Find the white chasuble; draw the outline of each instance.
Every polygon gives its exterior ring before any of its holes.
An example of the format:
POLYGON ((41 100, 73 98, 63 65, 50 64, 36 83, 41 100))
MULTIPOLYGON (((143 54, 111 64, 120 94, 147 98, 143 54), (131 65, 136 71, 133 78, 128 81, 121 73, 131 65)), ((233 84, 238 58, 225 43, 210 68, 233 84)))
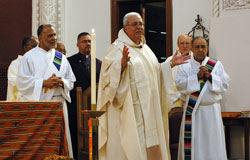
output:
POLYGON ((170 156, 168 140, 168 110, 166 92, 160 64, 153 53, 146 44, 136 45, 130 40, 122 29, 119 33, 119 37, 108 50, 102 63, 99 85, 98 94, 97 109, 105 111, 107 112, 99 118, 99 160, 111 160, 115 159, 124 160, 141 160, 154 159, 151 148, 158 150, 160 159, 166 160, 170 159, 170 156), (131 58, 125 70, 121 74, 121 61, 124 44, 129 48, 130 56, 131 58))

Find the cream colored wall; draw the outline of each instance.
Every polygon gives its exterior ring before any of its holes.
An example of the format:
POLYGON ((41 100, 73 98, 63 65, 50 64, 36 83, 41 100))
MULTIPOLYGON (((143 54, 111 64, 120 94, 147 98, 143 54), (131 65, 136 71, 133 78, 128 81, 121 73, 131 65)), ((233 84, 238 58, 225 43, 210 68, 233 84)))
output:
POLYGON ((103 59, 104 54, 111 42, 111 31, 110 0, 65 0, 65 37, 64 42, 66 46, 67 52, 67 56, 73 55, 78 52, 76 45, 77 39, 77 35, 82 32, 86 31, 91 33, 91 29, 94 27, 97 38, 96 46, 97 58, 103 59))
POLYGON ((249 97, 250 93, 250 85, 249 83, 250 79, 249 68, 248 66, 249 62, 250 38, 250 32, 249 30, 250 26, 250 22, 245 20, 250 18, 250 9, 249 11, 249 15, 240 15, 236 16, 226 17, 213 18, 211 22, 211 41, 210 45, 211 55, 221 60, 226 70, 231 78, 230 86, 228 90, 225 94, 225 98, 222 102, 223 105, 222 110, 229 112, 238 112, 243 111, 250 110, 250 101, 249 97))
MULTIPOLYGON (((249 30, 250 26, 250 22, 246 20, 250 19, 250 9, 244 9, 244 11, 248 11, 248 14, 240 14, 240 13, 214 18, 211 19, 211 34, 210 51, 212 56, 222 61, 225 69, 231 78, 230 86, 227 92, 226 91, 222 100, 222 110, 225 111, 230 112, 234 111, 238 112, 246 110, 250 111, 250 101, 249 97, 250 93, 249 89, 250 87, 249 81, 250 81, 249 67, 248 67, 250 55, 249 56, 250 44, 250 32, 249 30)), ((244 153, 242 149, 244 148, 243 135, 243 127, 235 127, 231 129, 231 140, 232 144, 231 146, 232 154, 233 158, 243 158, 244 153)), ((238 10, 234 10, 234 14, 235 12, 238 10)))
POLYGON ((195 19, 197 18, 197 14, 199 14, 202 19, 202 24, 208 31, 209 29, 209 22, 211 15, 212 0, 172 0, 173 12, 173 50, 174 52, 177 48, 177 39, 178 35, 183 34, 187 34, 196 24, 195 19))
MULTIPOLYGON (((69 56, 74 54, 77 52, 76 43, 76 38, 78 34, 83 31, 91 32, 91 28, 95 28, 97 36, 97 57, 102 59, 106 50, 111 42, 110 36, 111 32, 110 4, 110 0, 73 0, 64 0, 65 6, 65 24, 64 28, 65 32, 64 40, 63 40, 66 45, 68 51, 67 54, 69 56)), ((183 0, 172 0, 173 6, 173 50, 177 49, 176 42, 177 38, 179 34, 188 33, 196 23, 195 20, 198 13, 203 20, 203 24, 209 31, 209 21, 211 14, 211 8, 212 2, 207 0, 191 0, 187 1, 183 0)))
MULTIPOLYGON (((67 51, 68 56, 75 54, 77 52, 76 43, 76 38, 78 34, 83 31, 91 32, 91 28, 95 28, 97 36, 97 57, 102 59, 106 50, 111 42, 110 36, 111 32, 110 5, 110 0, 90 0, 64 0, 65 16, 65 24, 64 28, 65 32, 64 38, 63 40, 66 45, 68 52, 67 51)), ((195 20, 198 13, 203 20, 203 24, 209 31, 209 21, 211 14, 211 8, 212 2, 207 0, 191 0, 187 1, 183 0, 172 0, 173 6, 173 50, 177 49, 176 42, 177 38, 179 34, 188 33, 196 23, 195 20)))
MULTIPOLYGON (((248 20, 250 15, 246 15, 250 12, 250 9, 239 10, 223 11, 221 7, 216 6, 221 9, 219 13, 221 17, 228 17, 224 18, 213 19, 212 16, 213 15, 212 10, 216 11, 214 7, 216 3, 222 2, 222 0, 187 0, 189 1, 181 0, 173 0, 173 51, 177 48, 176 42, 179 34, 188 33, 196 23, 194 20, 199 13, 203 21, 202 23, 210 33, 210 55, 221 60, 224 65, 226 70, 232 79, 230 89, 223 95, 222 108, 223 111, 233 111, 250 110, 250 98, 246 98, 250 96, 249 87, 243 87, 250 85, 246 82, 249 82, 250 78, 249 74, 240 75, 243 73, 249 73, 247 70, 246 63, 240 63, 248 60, 250 47, 246 44, 250 44, 249 39, 250 34, 249 30, 250 24, 248 20), (235 16, 240 14, 242 16, 235 16), (246 75, 248 79, 245 79, 246 75), (244 72, 239 72, 240 70, 244 72)), ((244 131, 242 127, 236 126, 231 128, 231 159, 244 159, 244 131)))

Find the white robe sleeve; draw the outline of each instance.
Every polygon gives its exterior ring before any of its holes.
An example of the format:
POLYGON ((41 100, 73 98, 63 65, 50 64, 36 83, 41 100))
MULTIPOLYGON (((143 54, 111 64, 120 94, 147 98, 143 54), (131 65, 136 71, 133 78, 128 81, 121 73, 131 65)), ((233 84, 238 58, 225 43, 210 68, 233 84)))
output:
POLYGON ((67 59, 65 57, 66 63, 65 62, 66 66, 65 64, 66 70, 66 72, 64 77, 62 77, 62 80, 64 84, 64 87, 62 88, 60 88, 62 94, 65 99, 69 102, 71 102, 70 91, 71 90, 73 89, 74 85, 74 83, 76 80, 75 76, 69 63, 67 59))
MULTIPOLYGON (((191 69, 190 64, 185 64, 180 66, 179 67, 179 68, 176 80, 176 85, 178 89, 181 93, 186 95, 187 94, 195 92, 200 90, 200 84, 198 80, 197 74, 191 71, 191 69)), ((212 77, 212 83, 209 81, 206 82, 211 84, 208 85, 208 89, 212 92, 217 93, 221 93, 228 89, 228 87, 230 79, 226 72, 225 72, 222 64, 219 60, 211 73, 212 77)))
POLYGON ((188 63, 186 64, 180 65, 178 69, 178 73, 176 79, 176 86, 179 92, 180 92, 185 95, 195 92, 200 90, 200 84, 198 80, 197 74, 189 74, 192 72, 188 69, 190 69, 190 64, 188 63))
POLYGON ((17 77, 17 87, 22 96, 21 100, 32 100, 37 101, 40 99, 41 91, 42 91, 43 79, 41 78, 35 77, 33 73, 34 73, 32 66, 32 62, 31 61, 28 57, 24 56, 21 61, 20 65, 19 66, 17 77))
POLYGON ((18 66, 17 67, 18 64, 16 60, 14 62, 13 60, 8 69, 8 84, 11 84, 12 86, 16 85, 16 78, 18 66))
POLYGON ((8 68, 8 75, 7 73, 8 81, 7 97, 7 101, 11 101, 16 100, 15 98, 14 91, 15 93, 15 89, 14 89, 16 86, 16 80, 18 65, 18 59, 17 59, 13 61, 12 61, 8 68))
POLYGON ((178 100, 178 99, 180 96, 176 90, 175 88, 176 88, 172 72, 172 69, 170 64, 170 60, 166 60, 165 62, 161 63, 161 69, 163 77, 165 89, 166 90, 165 93, 166 91, 167 100, 169 108, 172 108, 170 107, 174 106, 175 101, 178 100))
POLYGON ((212 77, 212 86, 211 84, 210 90, 215 93, 221 93, 227 90, 229 86, 229 83, 230 79, 228 75, 224 70, 224 68, 221 62, 219 61, 218 61, 214 69, 214 72, 211 73, 212 77))
POLYGON ((129 87, 129 82, 128 67, 124 70, 122 74, 121 73, 121 57, 122 53, 118 48, 112 47, 112 50, 108 51, 110 52, 109 55, 111 56, 107 56, 103 61, 101 70, 99 86, 102 91, 102 92, 106 95, 101 97, 105 97, 108 98, 104 101, 108 101, 115 107, 121 107, 123 104, 127 95, 129 87), (119 56, 113 57, 113 55, 120 55, 120 58, 119 56))

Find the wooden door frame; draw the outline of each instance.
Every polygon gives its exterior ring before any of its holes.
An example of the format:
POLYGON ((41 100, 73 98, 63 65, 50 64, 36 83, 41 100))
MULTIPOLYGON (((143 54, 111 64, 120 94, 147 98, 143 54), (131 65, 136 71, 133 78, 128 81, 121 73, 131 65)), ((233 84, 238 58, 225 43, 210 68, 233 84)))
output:
MULTIPOLYGON (((111 0, 111 42, 114 42, 116 38, 117 40, 117 35, 119 30, 118 26, 119 20, 119 2, 136 2, 141 0, 111 0)), ((167 57, 171 56, 173 52, 172 49, 172 0, 166 0, 166 47, 166 57, 167 57)))

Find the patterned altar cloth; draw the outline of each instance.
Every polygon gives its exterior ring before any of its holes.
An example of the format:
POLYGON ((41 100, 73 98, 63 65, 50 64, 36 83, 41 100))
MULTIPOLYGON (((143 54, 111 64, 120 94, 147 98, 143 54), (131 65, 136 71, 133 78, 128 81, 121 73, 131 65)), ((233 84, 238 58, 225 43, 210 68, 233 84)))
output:
POLYGON ((1 101, 0 104, 0 160, 39 160, 53 154, 60 155, 68 156, 68 150, 63 115, 62 106, 62 102, 7 102, 1 101))

